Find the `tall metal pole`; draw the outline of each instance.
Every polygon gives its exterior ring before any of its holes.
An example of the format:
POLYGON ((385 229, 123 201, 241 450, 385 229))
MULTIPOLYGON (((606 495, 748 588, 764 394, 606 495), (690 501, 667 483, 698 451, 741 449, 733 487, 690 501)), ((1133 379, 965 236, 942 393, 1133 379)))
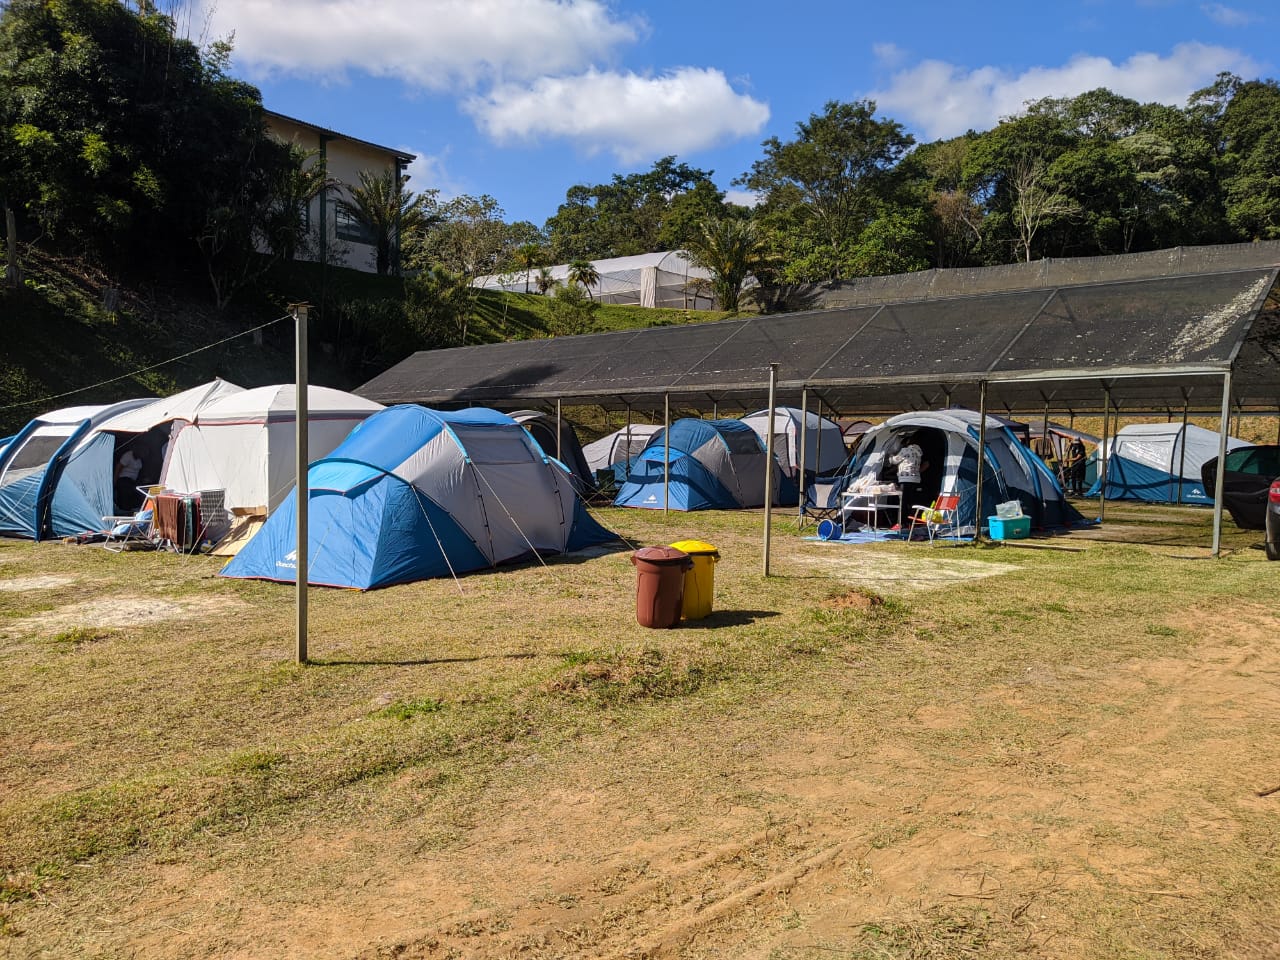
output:
MULTIPOLYGON (((798 519, 801 525, 803 523, 806 485, 806 470, 807 464, 806 460, 807 444, 807 388, 802 388, 801 401, 801 435, 799 457, 799 488, 798 519)), ((819 438, 822 432, 819 428, 819 438)))
POLYGON ((561 433, 562 429, 562 406, 561 399, 557 397, 556 404, 556 459, 563 462, 561 433))
POLYGON ((1098 518, 1101 523, 1105 516, 1106 491, 1108 476, 1108 466, 1110 458, 1108 445, 1109 435, 1109 420, 1111 409, 1110 387, 1104 387, 1104 416, 1101 442, 1098 448, 1098 479, 1100 490, 1099 514, 1098 518))
POLYGON ((1188 421, 1188 411, 1189 401, 1184 401, 1182 416, 1180 439, 1180 459, 1176 482, 1177 486, 1177 493, 1176 502, 1181 506, 1183 490, 1183 479, 1185 475, 1186 447, 1186 440, 1188 421))
POLYGON ((296 620, 295 659, 298 664, 308 664, 308 548, 309 544, 308 515, 309 500, 308 477, 309 454, 308 395, 308 303, 299 303, 291 306, 295 318, 296 370, 295 399, 296 427, 295 448, 296 456, 295 473, 296 495, 296 620))
POLYGON ((1230 404, 1232 375, 1229 369, 1224 375, 1218 450, 1218 467, 1215 478, 1213 528, 1212 555, 1216 558, 1220 556, 1223 507, 1223 497, 1228 434, 1230 423, 1230 404))
POLYGON ((663 508, 665 516, 669 511, 670 450, 669 434, 670 428, 670 410, 669 393, 664 393, 664 503, 663 508))
POLYGON ((626 469, 629 473, 631 456, 632 432, 632 407, 628 403, 626 411, 625 456, 626 469))
POLYGON ((987 381, 983 380, 979 384, 979 412, 980 418, 978 444, 976 497, 975 506, 975 529, 974 544, 982 542, 984 477, 986 462, 986 450, 985 446, 987 415, 987 381))
POLYGON ((777 362, 769 365, 768 404, 768 418, 767 425, 764 500, 763 574, 767 579, 770 575, 771 530, 774 465, 774 442, 777 362))

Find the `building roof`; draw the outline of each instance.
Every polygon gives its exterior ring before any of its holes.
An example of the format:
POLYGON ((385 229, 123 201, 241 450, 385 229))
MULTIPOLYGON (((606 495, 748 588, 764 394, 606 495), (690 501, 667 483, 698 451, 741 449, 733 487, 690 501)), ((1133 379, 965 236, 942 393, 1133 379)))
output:
POLYGON ((1233 372, 1233 402, 1241 408, 1268 412, 1280 409, 1280 310, 1267 308, 1280 265, 1276 250, 1267 253, 1271 265, 1238 267, 1209 247, 1198 263, 1169 263, 1163 275, 1022 287, 1006 281, 999 291, 854 304, 834 309, 571 337, 419 352, 360 388, 360 394, 385 403, 520 405, 557 399, 611 407, 661 408, 664 395, 680 404, 738 403, 750 409, 765 401, 770 362, 778 363, 779 403, 790 403, 806 388, 836 410, 881 413, 954 405, 978 406, 979 384, 987 384, 989 410, 1101 410, 1106 392, 1125 411, 1220 408, 1224 373, 1233 372))
POLYGON ((303 127, 323 136, 349 141, 389 154, 402 161, 409 163, 416 159, 416 155, 408 153, 402 150, 375 143, 355 137, 274 111, 266 110, 266 116, 276 118, 303 127))

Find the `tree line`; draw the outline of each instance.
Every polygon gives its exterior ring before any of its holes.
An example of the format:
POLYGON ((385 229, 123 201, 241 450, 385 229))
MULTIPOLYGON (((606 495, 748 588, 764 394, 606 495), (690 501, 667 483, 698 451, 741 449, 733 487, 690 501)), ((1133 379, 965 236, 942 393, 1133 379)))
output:
POLYGON ((1050 256, 1085 256, 1280 237, 1280 85, 1223 74, 1180 107, 1134 101, 1101 88, 1075 97, 1040 99, 988 130, 922 144, 868 100, 830 103, 796 124, 792 137, 765 139, 758 159, 732 182, 758 198, 751 208, 728 202, 709 171, 666 156, 642 172, 614 175, 607 183, 574 185, 544 225, 508 220, 496 198, 408 191, 392 172, 370 171, 339 191, 317 158, 267 135, 259 90, 229 75, 230 43, 219 41, 202 47, 177 35, 173 21, 144 0, 129 8, 117 0, 10 0, 0 5, 0 204, 4 206, 8 280, 18 282, 18 237, 91 258, 124 276, 192 270, 205 277, 220 307, 274 262, 311 252, 305 209, 329 188, 374 237, 378 272, 391 270, 394 251, 413 280, 408 295, 427 314, 439 314, 451 340, 465 339, 466 288, 478 276, 497 273, 522 278, 526 290, 552 291, 547 264, 573 263, 575 310, 591 292, 590 260, 681 248, 710 270, 721 305, 736 310, 744 278, 754 273, 764 291, 928 268, 989 265, 1050 256))

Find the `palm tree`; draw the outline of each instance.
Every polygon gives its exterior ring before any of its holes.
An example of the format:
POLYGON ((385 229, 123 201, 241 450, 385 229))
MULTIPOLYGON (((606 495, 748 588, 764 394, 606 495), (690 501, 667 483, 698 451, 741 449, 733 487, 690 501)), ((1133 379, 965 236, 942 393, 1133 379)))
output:
POLYGON ((539 293, 545 295, 557 284, 549 267, 541 267, 534 281, 539 293))
POLYGON ((582 285, 588 294, 593 299, 590 288, 600 283, 600 274, 592 262, 583 258, 579 258, 570 262, 568 270, 568 283, 582 285))
POLYGON ((392 243, 429 226, 434 218, 427 216, 425 196, 404 193, 393 169, 389 168, 381 172, 361 171, 359 175, 360 185, 347 187, 348 198, 339 200, 339 206, 347 214, 367 228, 372 237, 372 244, 376 249, 376 269, 379 274, 386 274, 390 266, 392 243))
POLYGON ((539 244, 531 242, 522 245, 514 251, 514 261, 525 273, 525 293, 529 294, 530 279, 533 269, 541 265, 543 258, 543 250, 539 244))
POLYGON ((764 245, 753 220, 709 218, 701 224, 697 235, 687 246, 687 253, 694 264, 712 273, 711 284, 721 310, 733 312, 738 311, 742 286, 747 278, 764 260, 764 245))

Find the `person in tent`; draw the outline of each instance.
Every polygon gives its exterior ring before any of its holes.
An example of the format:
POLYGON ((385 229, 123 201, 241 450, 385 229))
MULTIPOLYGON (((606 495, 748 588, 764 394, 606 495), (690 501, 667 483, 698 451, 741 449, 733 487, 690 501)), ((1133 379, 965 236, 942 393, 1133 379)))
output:
POLYGON ((901 503, 906 510, 919 504, 919 494, 922 478, 922 472, 929 466, 923 459, 923 450, 916 441, 916 434, 908 434, 903 437, 902 446, 898 452, 890 457, 890 462, 897 466, 897 479, 901 492, 901 503))
POLYGON ((130 447, 125 447, 118 457, 114 473, 114 494, 115 508, 118 513, 130 512, 136 509, 143 498, 138 490, 138 479, 143 465, 141 460, 130 447))
POLYGON ((1069 484, 1071 495, 1079 497, 1083 496, 1086 467, 1086 454, 1083 442, 1079 437, 1073 439, 1068 449, 1064 471, 1069 484))

